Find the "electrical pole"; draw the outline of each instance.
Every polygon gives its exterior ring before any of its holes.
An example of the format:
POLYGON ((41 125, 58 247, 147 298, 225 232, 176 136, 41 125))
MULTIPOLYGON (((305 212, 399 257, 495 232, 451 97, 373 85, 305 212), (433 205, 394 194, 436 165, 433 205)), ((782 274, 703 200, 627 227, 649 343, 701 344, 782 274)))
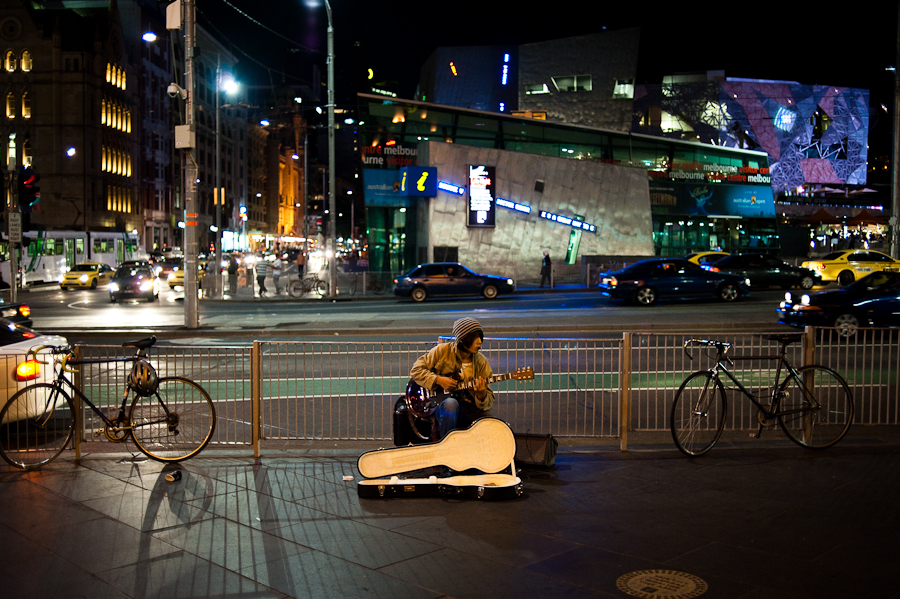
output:
POLYGON ((898 153, 900 149, 900 75, 898 71, 900 67, 900 2, 898 2, 897 11, 897 29, 895 65, 893 69, 895 86, 894 93, 893 121, 892 166, 892 208, 890 221, 891 227, 891 247, 890 254, 892 258, 897 259, 900 255, 900 205, 900 157, 898 153))
POLYGON ((18 207, 17 166, 17 157, 15 139, 15 133, 9 134, 7 173, 8 177, 7 196, 7 217, 10 258, 10 303, 17 303, 18 279, 18 246, 22 243, 21 214, 18 207))
MULTIPOLYGON (((199 313, 198 230, 199 208, 197 200, 197 165, 193 151, 193 142, 185 148, 185 203, 186 207, 184 236, 185 242, 184 254, 185 282, 184 314, 186 327, 192 330, 199 327, 199 313)), ((190 139, 194 141, 194 117, 195 107, 194 103, 195 43, 195 9, 194 0, 184 0, 185 59, 186 63, 186 71, 185 88, 187 93, 186 104, 186 118, 190 139)))

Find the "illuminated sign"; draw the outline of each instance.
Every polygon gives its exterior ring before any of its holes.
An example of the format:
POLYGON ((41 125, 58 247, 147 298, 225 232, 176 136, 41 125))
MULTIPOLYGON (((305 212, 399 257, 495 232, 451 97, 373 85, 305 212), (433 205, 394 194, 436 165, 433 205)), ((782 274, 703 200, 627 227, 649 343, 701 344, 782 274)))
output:
POLYGON ((400 181, 399 194, 405 196, 434 197, 437 195, 438 186, 437 177, 437 169, 434 167, 406 167, 400 169, 400 181))
POLYGON ((495 167, 480 165, 469 165, 468 227, 486 228, 495 227, 495 167))
POLYGON ((462 195, 465 193, 465 189, 461 187, 456 186, 446 182, 440 181, 442 182, 438 182, 438 189, 452 193, 462 195))
POLYGON ((543 218, 566 225, 570 226, 575 229, 578 229, 590 232, 596 232, 596 226, 592 224, 584 222, 577 218, 572 218, 554 214, 542 210, 539 215, 543 218))
POLYGON ((773 121, 774 126, 784 131, 791 131, 794 125, 797 116, 795 112, 780 106, 773 121))

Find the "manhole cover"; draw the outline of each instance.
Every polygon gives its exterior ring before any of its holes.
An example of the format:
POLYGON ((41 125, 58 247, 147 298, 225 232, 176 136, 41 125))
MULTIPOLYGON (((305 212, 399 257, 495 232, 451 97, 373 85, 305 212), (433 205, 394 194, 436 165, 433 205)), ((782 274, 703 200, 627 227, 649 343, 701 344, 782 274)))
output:
POLYGON ((696 576, 682 572, 666 570, 645 570, 633 572, 622 576, 617 580, 617 587, 622 591, 633 596, 648 599, 688 599, 700 596, 707 591, 708 585, 701 579, 696 576))

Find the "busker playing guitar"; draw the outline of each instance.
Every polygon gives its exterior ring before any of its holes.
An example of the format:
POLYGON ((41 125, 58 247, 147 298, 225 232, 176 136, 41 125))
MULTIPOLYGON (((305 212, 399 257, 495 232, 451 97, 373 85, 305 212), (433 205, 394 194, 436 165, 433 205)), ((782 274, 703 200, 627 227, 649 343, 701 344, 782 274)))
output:
POLYGON ((484 336, 482 328, 477 320, 463 317, 455 322, 453 327, 454 343, 441 343, 416 360, 410 371, 410 377, 422 388, 437 391, 439 386, 444 392, 450 392, 467 383, 472 383, 471 388, 443 399, 434 413, 440 439, 444 439, 451 430, 468 428, 478 419, 491 415, 490 411, 494 403, 494 395, 486 381, 492 378, 492 370, 487 360, 480 352, 484 336))

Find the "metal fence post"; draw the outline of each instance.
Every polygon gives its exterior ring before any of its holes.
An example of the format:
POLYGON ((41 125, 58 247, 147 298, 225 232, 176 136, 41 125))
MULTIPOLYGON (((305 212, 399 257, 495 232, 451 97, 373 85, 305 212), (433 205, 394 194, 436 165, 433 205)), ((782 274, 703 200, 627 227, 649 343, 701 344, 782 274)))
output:
MULTIPOLYGON (((76 460, 81 460, 81 443, 84 432, 84 414, 81 398, 76 394, 71 394, 75 411, 74 418, 75 433, 73 436, 73 445, 76 460)), ((78 366, 76 371, 73 375, 73 384, 75 388, 83 392, 83 373, 82 366, 78 366)), ((73 360, 81 360, 84 356, 84 347, 81 345, 75 345, 73 349, 73 360)))
POLYGON ((804 329, 804 335, 802 341, 802 345, 803 365, 808 365, 816 363, 815 357, 816 353, 816 328, 807 325, 804 329))
POLYGON ((632 333, 624 332, 620 350, 619 396, 619 425, 620 451, 627 451, 628 434, 630 418, 631 396, 631 370, 632 348, 632 333))
POLYGON ((250 371, 251 381, 251 443, 255 459, 260 457, 261 406, 261 378, 262 380, 261 342, 255 340, 251 349, 250 371))

